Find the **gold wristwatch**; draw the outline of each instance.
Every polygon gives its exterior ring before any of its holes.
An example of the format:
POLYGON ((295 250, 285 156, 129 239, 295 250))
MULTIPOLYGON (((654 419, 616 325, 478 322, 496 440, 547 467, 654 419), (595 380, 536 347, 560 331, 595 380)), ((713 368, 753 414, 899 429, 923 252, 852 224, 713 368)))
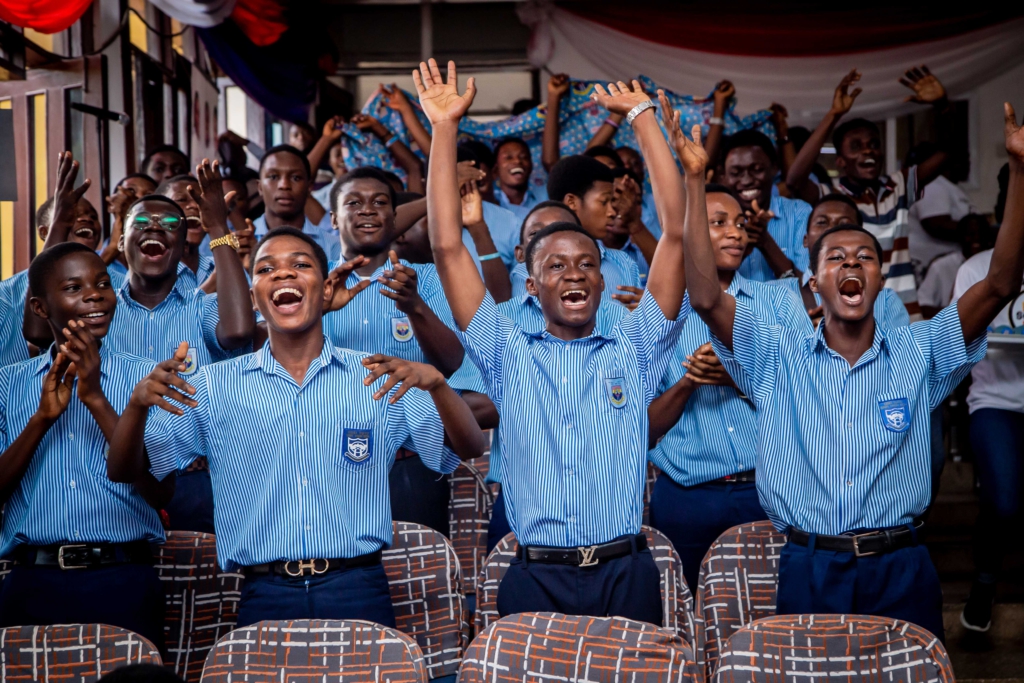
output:
POLYGON ((239 240, 235 234, 228 232, 227 234, 219 238, 210 241, 209 246, 211 250, 222 245, 226 245, 237 251, 240 246, 239 240))

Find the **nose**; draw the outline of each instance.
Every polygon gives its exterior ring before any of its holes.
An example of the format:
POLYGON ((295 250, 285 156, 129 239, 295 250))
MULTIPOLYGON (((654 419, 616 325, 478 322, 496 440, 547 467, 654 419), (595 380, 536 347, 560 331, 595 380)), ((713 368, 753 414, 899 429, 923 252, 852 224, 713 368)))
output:
POLYGON ((105 296, 105 291, 101 290, 94 286, 87 286, 84 290, 83 301, 92 302, 102 300, 105 296))

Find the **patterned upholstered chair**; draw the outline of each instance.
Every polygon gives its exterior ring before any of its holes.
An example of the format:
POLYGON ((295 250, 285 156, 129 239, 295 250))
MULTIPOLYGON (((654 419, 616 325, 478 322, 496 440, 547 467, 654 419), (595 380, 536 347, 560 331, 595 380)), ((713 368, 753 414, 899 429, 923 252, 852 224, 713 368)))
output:
POLYGON ((394 537, 392 547, 383 553, 383 564, 388 577, 398 630, 414 639, 419 646, 428 677, 432 679, 456 674, 469 640, 469 625, 459 560, 451 543, 439 532, 421 525, 405 522, 394 522, 394 537))
POLYGON ((631 683, 651 683, 667 681, 678 683, 698 683, 701 679, 690 646, 678 634, 648 624, 616 617, 604 618, 569 616, 551 613, 525 613, 510 616, 494 622, 474 640, 466 654, 459 676, 459 683, 519 683, 537 680, 585 681, 596 683, 627 681, 631 683))
POLYGON ((397 683, 425 683, 427 679, 422 652, 412 638, 396 630, 366 621, 305 620, 301 621, 265 621, 233 631, 220 640, 207 656, 202 678, 202 683, 226 683, 230 681, 276 681, 315 680, 322 683, 363 683, 370 681, 397 683))
POLYGON ((217 566, 215 539, 213 535, 196 532, 170 531, 165 544, 159 547, 155 568, 163 584, 165 596, 164 635, 168 666, 172 667, 176 674, 190 683, 199 681, 206 655, 218 639, 235 627, 238 601, 243 578, 240 573, 223 573, 217 566))
POLYGON ((49 681, 73 681, 77 683, 90 683, 117 668, 131 664, 162 664, 159 652, 151 642, 135 633, 121 628, 99 624, 75 624, 47 626, 17 626, 0 629, 0 656, 2 660, 0 679, 5 683, 49 681))
POLYGON ((719 664, 712 680, 716 683, 774 683, 782 681, 841 680, 847 683, 866 683, 884 680, 905 683, 952 683, 955 679, 947 652, 936 636, 922 628, 908 622, 881 617, 850 615, 783 615, 761 619, 736 631, 721 647, 719 664))
POLYGON ((695 618, 697 630, 697 655, 704 665, 706 675, 709 680, 715 668, 721 646, 734 632, 755 620, 774 615, 779 566, 778 559, 786 540, 785 536, 774 529, 770 522, 763 521, 736 526, 726 531, 710 546, 701 565, 696 596, 695 618))
MULTIPOLYGON (((664 621, 662 626, 677 632, 690 643, 694 643, 695 627, 693 616, 693 600, 682 572, 681 561, 667 537, 646 525, 643 530, 646 535, 655 561, 661 573, 661 589, 664 621)), ((475 616, 475 627, 478 635, 493 622, 498 620, 497 603, 498 588, 510 562, 514 558, 518 544, 513 534, 509 534, 497 545, 489 556, 478 580, 477 609, 475 616)))
POLYGON ((488 527, 495 496, 485 482, 488 460, 485 456, 469 462, 462 462, 451 476, 451 497, 449 506, 450 538, 465 573, 465 588, 468 595, 476 592, 476 578, 486 558, 488 527))
POLYGON ((14 566, 12 561, 8 560, 4 560, 0 559, 0 582, 2 582, 6 576, 11 570, 14 566))

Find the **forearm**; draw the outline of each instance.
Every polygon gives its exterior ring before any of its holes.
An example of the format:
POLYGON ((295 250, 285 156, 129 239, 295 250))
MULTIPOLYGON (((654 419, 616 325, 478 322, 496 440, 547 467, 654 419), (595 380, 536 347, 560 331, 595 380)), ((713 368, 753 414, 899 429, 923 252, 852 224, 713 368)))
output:
POLYGON ((608 118, 598 129, 587 145, 587 149, 597 146, 608 145, 618 130, 618 125, 612 126, 608 121, 613 121, 617 124, 621 124, 623 117, 618 114, 611 113, 608 118))
POLYGON ((338 140, 329 138, 325 136, 321 136, 307 155, 307 159, 313 176, 315 176, 318 169, 324 157, 329 151, 333 145, 338 140))
POLYGON ((426 129, 416 115, 415 111, 411 108, 401 111, 401 116, 412 139, 424 154, 429 157, 432 147, 432 139, 431 135, 426 129))
POLYGON ((731 350, 735 312, 735 299, 722 291, 718 278, 716 262, 708 228, 708 221, 703 179, 688 176, 686 182, 686 213, 684 247, 684 258, 691 306, 707 324, 711 332, 731 350))
POLYGON ((631 230, 630 238, 635 245, 639 248, 644 258, 648 264, 653 262, 658 244, 658 240, 638 218, 639 226, 631 230))
POLYGON ((147 470, 139 479, 134 482, 134 486, 138 492, 153 509, 160 510, 166 507, 171 501, 174 495, 176 484, 176 474, 172 473, 161 481, 157 481, 147 470))
POLYGON ((809 137, 793 161, 786 175, 786 183, 795 196, 803 196, 804 186, 808 179, 822 147, 832 132, 840 117, 834 113, 829 111, 809 137))
POLYGON ((419 158, 400 140, 395 140, 389 148, 391 154, 395 159, 398 165, 406 171, 407 177, 407 191, 423 194, 425 190, 424 183, 422 164, 419 158))
POLYGON ((396 225, 395 236, 396 238, 407 231, 419 220, 427 214, 427 200, 425 197, 400 205, 396 210, 395 227, 396 225))
MULTIPOLYGON (((234 349, 245 345, 252 341, 255 322, 252 310, 249 286, 241 261, 236 251, 226 244, 212 249, 215 265, 218 314, 217 337, 220 344, 226 349, 234 349)), ((212 240, 227 235, 227 224, 219 224, 214 226, 207 226, 212 240)))
POLYGON ((794 270, 794 264, 785 254, 771 235, 767 231, 766 227, 762 243, 758 247, 769 266, 772 270, 776 278, 780 277, 785 273, 794 270))
POLYGON ((309 221, 315 225, 318 225, 323 219, 327 212, 319 202, 310 195, 307 198, 304 207, 304 212, 309 221))
POLYGON ((0 456, 0 505, 5 504, 17 488, 28 467, 35 452, 53 422, 41 416, 37 413, 30 418, 26 426, 11 445, 0 456))
POLYGON ((684 376, 664 393, 652 401, 648 408, 649 432, 649 448, 653 448, 659 439, 671 429, 679 420, 688 400, 696 388, 695 384, 690 380, 688 376, 684 376))
POLYGON ((199 287, 205 294, 215 294, 217 290, 217 273, 215 269, 211 274, 199 287))
POLYGON ((498 427, 500 419, 495 405, 486 394, 470 391, 463 391, 461 395, 463 400, 470 408, 477 422, 481 429, 493 429, 498 427))
POLYGON ((144 434, 149 408, 130 401, 117 423, 112 438, 108 440, 107 475, 112 482, 133 483, 141 478, 147 471, 144 444, 144 434))
POLYGON ((117 424, 119 420, 119 416, 104 395, 101 390, 94 398, 83 399, 83 402, 101 431, 105 440, 110 444, 114 437, 117 424))
POLYGON ((727 106, 727 101, 716 101, 714 106, 712 119, 723 120, 723 123, 710 123, 707 135, 704 141, 704 146, 709 158, 708 168, 716 168, 718 164, 718 156, 724 131, 724 117, 727 106))
MULTIPOLYGON (((490 292, 497 304, 511 299, 511 284, 508 270, 501 259, 492 257, 481 261, 481 268, 486 289, 490 292)), ((497 253, 497 248, 493 241, 486 223, 482 222, 476 225, 467 227, 473 239, 479 257, 492 256, 497 253)))
POLYGON ((547 106, 542 141, 542 162, 546 170, 550 170, 559 159, 560 155, 559 145, 560 127, 559 117, 561 100, 560 96, 549 96, 547 106))
POLYGON ((429 392, 441 418, 445 433, 445 441, 461 460, 469 460, 482 456, 488 447, 487 440, 468 404, 453 390, 445 382, 429 392))
POLYGON ((439 370, 447 378, 456 372, 462 364, 464 357, 464 350, 455 332, 446 326, 440 319, 422 300, 408 316, 415 337, 428 362, 439 370))

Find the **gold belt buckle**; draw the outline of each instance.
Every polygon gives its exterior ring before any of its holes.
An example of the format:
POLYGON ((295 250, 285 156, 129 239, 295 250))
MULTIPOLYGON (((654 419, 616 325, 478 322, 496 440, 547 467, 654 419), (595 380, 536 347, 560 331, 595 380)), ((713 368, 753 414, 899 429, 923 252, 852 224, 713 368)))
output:
POLYGON ((59 547, 58 554, 58 565, 61 570, 70 570, 87 568, 88 564, 74 565, 70 565, 65 562, 65 551, 69 549, 79 549, 89 547, 85 545, 63 545, 59 547))
POLYGON ((587 547, 581 547, 577 548, 580 556, 580 567, 596 566, 599 562, 599 558, 594 557, 598 546, 594 545, 587 547))
POLYGON ((311 575, 317 575, 325 573, 328 569, 329 564, 326 559, 318 558, 304 561, 289 561, 285 562, 284 567, 286 574, 292 577, 299 577, 304 575, 307 569, 311 575), (322 569, 318 569, 316 563, 321 560, 324 564, 322 569), (293 572, 289 565, 296 564, 296 571, 293 572))
POLYGON ((868 532, 870 533, 861 534, 852 536, 854 548, 854 553, 855 557, 862 557, 875 555, 879 554, 878 551, 860 551, 860 539, 866 537, 880 535, 876 532, 868 532))

